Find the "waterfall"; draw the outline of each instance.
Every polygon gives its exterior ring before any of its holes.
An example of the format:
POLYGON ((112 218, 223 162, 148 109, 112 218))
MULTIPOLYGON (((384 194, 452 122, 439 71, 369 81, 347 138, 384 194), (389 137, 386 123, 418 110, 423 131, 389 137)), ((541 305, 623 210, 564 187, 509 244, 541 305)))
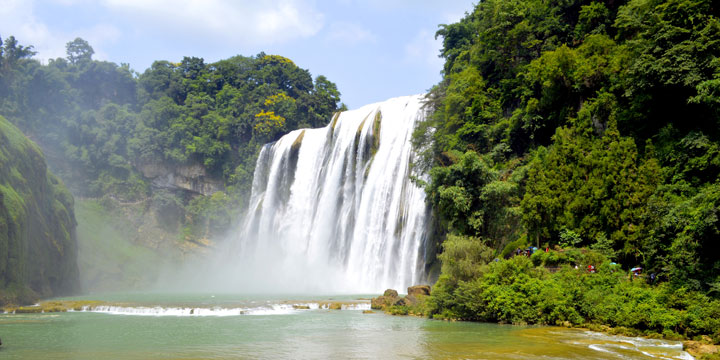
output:
POLYGON ((422 174, 412 174, 411 164, 416 155, 411 146, 411 136, 417 122, 423 120, 422 95, 395 98, 337 114, 325 128, 294 130, 275 142, 263 146, 256 165, 249 208, 245 217, 240 237, 238 266, 243 275, 270 286, 281 287, 289 291, 376 292, 389 288, 402 289, 423 281, 428 212, 424 191, 411 181, 411 175, 423 178, 422 174))

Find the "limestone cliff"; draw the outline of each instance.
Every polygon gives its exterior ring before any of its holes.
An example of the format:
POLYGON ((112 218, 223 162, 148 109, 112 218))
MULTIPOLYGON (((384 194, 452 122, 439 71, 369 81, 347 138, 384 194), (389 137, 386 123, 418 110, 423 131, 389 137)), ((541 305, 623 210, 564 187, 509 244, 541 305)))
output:
POLYGON ((174 189, 181 189, 208 196, 218 191, 223 190, 223 182, 208 175, 204 166, 197 164, 174 166, 162 163, 142 163, 135 166, 143 175, 143 176, 151 181, 152 185, 157 188, 174 189))
POLYGON ((77 261, 76 224, 73 208, 73 198, 59 179, 49 172, 43 155, 39 147, 27 138, 12 124, 0 116, 0 304, 33 302, 36 298, 69 294, 78 290, 79 283, 77 261))

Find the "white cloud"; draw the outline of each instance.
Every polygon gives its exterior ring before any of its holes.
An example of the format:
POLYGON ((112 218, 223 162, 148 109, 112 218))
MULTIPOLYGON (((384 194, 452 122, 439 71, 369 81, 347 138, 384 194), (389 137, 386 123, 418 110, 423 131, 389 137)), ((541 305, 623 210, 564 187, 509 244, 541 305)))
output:
POLYGON ((341 43, 345 45, 352 45, 363 42, 375 42, 376 38, 373 33, 359 25, 354 23, 344 22, 335 22, 329 26, 327 38, 328 41, 341 43))
POLYGON ((419 64, 441 70, 443 65, 443 60, 439 56, 439 50, 441 49, 442 45, 441 39, 435 39, 435 32, 424 29, 419 31, 416 35, 405 47, 405 62, 419 64))
MULTIPOLYGON (((36 58, 43 60, 65 56, 65 44, 79 36, 88 41, 95 50, 94 58, 104 60, 110 58, 104 49, 128 36, 142 38, 152 37, 160 41, 168 41, 180 43, 184 41, 200 41, 221 43, 228 46, 266 45, 315 36, 323 26, 324 16, 316 9, 314 0, 153 0, 102 0, 94 5, 107 10, 107 21, 122 25, 122 31, 112 23, 87 22, 74 28, 58 30, 50 20, 36 17, 36 8, 43 5, 43 1, 33 0, 0 0, 0 36, 14 35, 22 45, 33 45, 37 53, 36 58)), ((44 0, 59 6, 64 6, 71 10, 78 6, 84 6, 91 0, 44 0)))
POLYGON ((19 43, 24 46, 33 45, 36 51, 40 52, 40 57, 45 59, 64 55, 64 42, 58 41, 57 34, 52 33, 45 25, 37 21, 33 14, 33 8, 34 4, 32 1, 12 0, 4 2, 0 8, 0 13, 1 35, 5 38, 11 35, 15 36, 19 43))
POLYGON ((87 39, 96 52, 94 58, 104 60, 108 58, 102 47, 118 39, 120 35, 119 29, 107 24, 98 24, 88 28, 80 28, 70 33, 50 29, 47 25, 37 19, 34 13, 35 2, 24 0, 4 0, 0 9, 0 29, 2 37, 14 36, 22 46, 32 45, 38 53, 35 58, 42 60, 66 56, 65 44, 78 36, 87 39))
POLYGON ((137 26, 161 31, 166 34, 180 34, 207 38, 212 41, 218 39, 237 45, 277 43, 295 39, 313 36, 323 27, 324 15, 316 10, 313 2, 309 0, 276 0, 262 1, 240 0, 236 1, 224 0, 104 0, 104 4, 111 12, 123 14, 137 26))

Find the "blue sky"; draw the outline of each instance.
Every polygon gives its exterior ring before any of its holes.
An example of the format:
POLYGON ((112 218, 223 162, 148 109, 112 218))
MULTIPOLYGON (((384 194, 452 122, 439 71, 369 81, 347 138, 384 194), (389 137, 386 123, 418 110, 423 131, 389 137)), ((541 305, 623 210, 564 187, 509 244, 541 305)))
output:
POLYGON ((183 56, 197 56, 211 62, 237 55, 253 56, 262 51, 291 58, 297 65, 310 71, 314 76, 322 74, 337 84, 344 102, 351 108, 397 96, 422 93, 439 81, 442 62, 437 56, 441 41, 433 39, 439 24, 455 22, 471 9, 476 1, 464 0, 435 1, 425 0, 348 0, 326 1, 300 0, 65 0, 0 0, 0 37, 15 35, 22 45, 34 45, 40 60, 65 56, 65 44, 78 36, 88 40, 96 53, 94 58, 119 63, 129 63, 132 69, 142 73, 155 60, 180 61, 183 56))

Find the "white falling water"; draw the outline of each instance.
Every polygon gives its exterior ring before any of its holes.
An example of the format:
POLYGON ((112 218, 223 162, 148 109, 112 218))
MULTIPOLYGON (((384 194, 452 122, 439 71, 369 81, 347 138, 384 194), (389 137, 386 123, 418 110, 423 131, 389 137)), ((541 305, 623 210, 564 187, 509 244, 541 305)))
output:
POLYGON ((243 226, 244 232, 241 236, 238 263, 243 276, 280 291, 376 292, 389 288, 402 289, 423 282, 424 252, 427 235, 425 192, 411 181, 411 163, 415 157, 410 140, 416 123, 423 118, 422 95, 396 98, 341 113, 325 128, 296 130, 262 149, 256 165, 250 207, 243 226))

